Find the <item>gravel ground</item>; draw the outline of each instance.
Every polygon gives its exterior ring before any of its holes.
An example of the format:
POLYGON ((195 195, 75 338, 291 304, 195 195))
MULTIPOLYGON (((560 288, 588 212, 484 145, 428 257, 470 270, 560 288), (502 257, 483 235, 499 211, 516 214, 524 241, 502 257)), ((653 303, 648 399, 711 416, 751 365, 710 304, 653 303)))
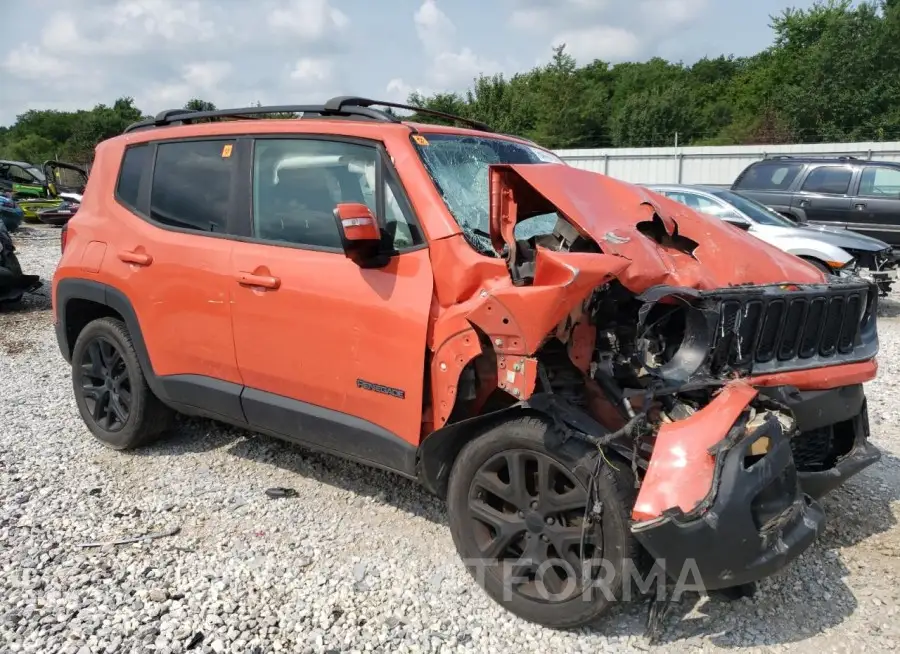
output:
MULTIPOLYGON (((13 312, 0 313, 0 652, 314 652, 373 651, 396 652, 584 652, 664 649, 672 651, 887 651, 900 644, 898 613, 900 566, 900 434, 900 297, 882 303, 880 377, 867 386, 874 440, 884 451, 883 462, 848 483, 824 502, 830 521, 818 543, 788 570, 762 583, 756 597, 735 602, 687 595, 672 615, 660 646, 649 646, 644 635, 645 605, 622 605, 598 628, 562 633, 534 626, 512 616, 490 601, 457 563, 442 504, 400 478, 202 420, 183 420, 167 440, 134 453, 117 453, 100 446, 81 423, 72 396, 68 369, 58 352, 51 325, 48 285, 13 312), (177 529, 176 535, 138 544, 84 548, 78 545, 177 529), (269 500, 263 490, 277 485, 297 489, 297 498, 269 500)), ((49 280, 59 255, 58 231, 26 227, 17 239, 22 267, 49 280)))

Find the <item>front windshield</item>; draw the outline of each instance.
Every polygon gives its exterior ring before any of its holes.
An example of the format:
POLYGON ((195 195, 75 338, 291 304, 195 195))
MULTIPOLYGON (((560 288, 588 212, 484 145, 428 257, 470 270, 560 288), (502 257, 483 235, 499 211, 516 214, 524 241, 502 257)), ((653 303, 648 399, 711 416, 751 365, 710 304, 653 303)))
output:
POLYGON ((724 190, 716 190, 711 193, 724 200, 742 212, 755 222, 760 224, 773 226, 788 227, 796 227, 797 225, 787 218, 770 209, 764 205, 732 191, 724 190))
POLYGON ((421 159, 450 212, 461 228, 469 243, 478 251, 489 256, 497 256, 491 245, 489 233, 489 208, 488 167, 492 164, 534 164, 549 163, 565 165, 561 159, 552 153, 536 146, 497 138, 452 134, 429 133, 424 135, 414 135, 412 139, 421 159))
POLYGON ((42 183, 46 181, 46 177, 42 171, 36 167, 33 166, 26 168, 26 171, 32 175, 36 180, 42 183))

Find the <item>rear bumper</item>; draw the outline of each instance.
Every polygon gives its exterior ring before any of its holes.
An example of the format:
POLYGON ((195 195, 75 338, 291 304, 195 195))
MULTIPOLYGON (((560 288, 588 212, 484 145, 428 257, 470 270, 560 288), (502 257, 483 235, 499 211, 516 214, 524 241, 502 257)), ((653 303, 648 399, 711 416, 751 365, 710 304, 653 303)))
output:
POLYGON ((773 415, 752 433, 718 455, 716 491, 703 510, 687 514, 672 508, 656 519, 632 524, 632 531, 638 540, 672 579, 701 584, 707 591, 758 581, 786 567, 812 544, 824 525, 825 515, 817 500, 881 458, 880 452, 870 443, 866 403, 861 384, 825 391, 800 392, 788 387, 761 389, 767 396, 791 407, 800 433, 791 440, 773 415), (762 438, 769 438, 768 451, 760 458, 748 459, 752 444, 762 438))

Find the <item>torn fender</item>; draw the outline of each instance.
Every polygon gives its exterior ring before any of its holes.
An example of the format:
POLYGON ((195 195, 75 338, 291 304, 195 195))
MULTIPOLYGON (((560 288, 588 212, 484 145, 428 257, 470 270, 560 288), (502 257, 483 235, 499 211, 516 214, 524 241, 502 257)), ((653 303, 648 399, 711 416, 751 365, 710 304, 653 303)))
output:
POLYGON ((590 253, 555 252, 542 248, 537 253, 534 283, 526 287, 513 286, 510 280, 480 290, 465 302, 442 313, 436 321, 432 332, 435 341, 432 368, 432 399, 434 411, 434 429, 444 425, 455 403, 459 375, 464 367, 482 351, 478 331, 489 339, 497 360, 496 385, 520 401, 529 398, 534 391, 537 378, 537 361, 532 356, 568 315, 574 312, 580 313, 581 306, 594 290, 629 266, 630 262, 620 257, 590 253))
POLYGON ((631 264, 628 260, 612 255, 559 252, 538 248, 534 281, 531 286, 505 286, 492 289, 467 314, 467 320, 492 337, 492 342, 498 353, 517 355, 529 355, 534 353, 547 337, 566 316, 579 307, 596 288, 610 281, 631 264))
POLYGON ((632 517, 639 522, 661 517, 665 511, 675 508, 687 513, 693 510, 708 497, 712 489, 715 473, 715 456, 711 452, 727 435, 743 411, 757 395, 756 389, 743 381, 735 381, 726 385, 709 404, 687 418, 664 424, 658 431, 647 471, 633 509, 632 517))

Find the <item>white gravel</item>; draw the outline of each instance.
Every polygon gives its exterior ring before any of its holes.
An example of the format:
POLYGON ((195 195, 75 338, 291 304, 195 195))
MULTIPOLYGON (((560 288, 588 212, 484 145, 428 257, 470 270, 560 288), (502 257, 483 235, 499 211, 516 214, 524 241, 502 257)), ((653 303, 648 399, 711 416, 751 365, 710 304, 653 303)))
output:
MULTIPOLYGON (((51 327, 48 284, 16 311, 0 313, 0 652, 181 652, 202 636, 190 652, 587 652, 652 650, 643 635, 646 606, 622 605, 598 628, 566 633, 539 628, 514 617, 490 601, 458 564, 442 505, 412 483, 390 475, 200 420, 183 420, 169 439, 134 453, 117 453, 100 446, 82 425, 73 400, 68 369, 59 354, 51 327), (140 544, 81 549, 79 543, 115 540, 179 527, 177 535, 140 544), (263 491, 275 485, 297 489, 297 498, 269 500, 263 491)), ((900 298, 882 302, 880 377, 867 386, 874 440, 885 452, 881 463, 848 483, 825 502, 830 522, 820 541, 789 570, 762 583, 755 599, 732 602, 688 595, 678 607, 660 648, 672 651, 888 651, 900 643, 898 607, 900 570, 900 463, 900 298)), ((16 239, 23 268, 49 281, 59 254, 58 231, 27 226, 16 239)))

